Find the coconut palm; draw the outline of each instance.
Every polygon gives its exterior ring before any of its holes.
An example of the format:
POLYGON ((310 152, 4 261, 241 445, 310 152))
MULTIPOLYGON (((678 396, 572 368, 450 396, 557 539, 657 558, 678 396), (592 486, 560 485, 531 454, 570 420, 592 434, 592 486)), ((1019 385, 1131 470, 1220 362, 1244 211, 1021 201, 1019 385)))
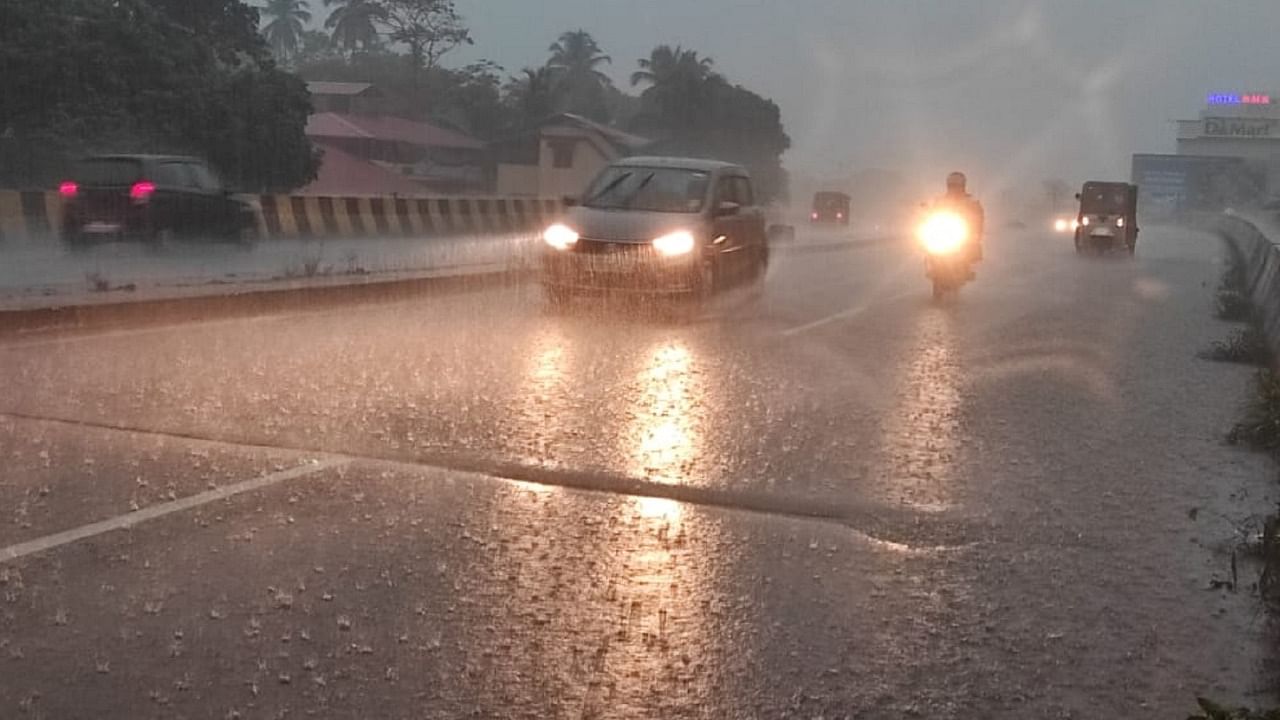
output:
POLYGON ((520 76, 511 78, 506 87, 508 105, 518 113, 522 124, 530 125, 554 113, 556 104, 555 81, 552 70, 548 67, 534 68, 525 68, 520 76))
POLYGON ((325 27, 330 30, 335 43, 349 53, 359 48, 367 50, 378 44, 378 32, 376 22, 384 16, 383 8, 374 0, 325 0, 325 6, 334 8, 325 20, 325 27))
POLYGON ((561 101, 562 110, 583 114, 598 120, 607 120, 607 109, 604 100, 604 92, 612 83, 608 76, 599 68, 611 63, 611 58, 603 52, 592 36, 583 29, 563 33, 549 48, 551 55, 546 67, 552 71, 555 82, 555 91, 561 101))
POLYGON ((269 21, 261 28, 269 45, 280 59, 292 58, 299 50, 305 24, 310 22, 312 17, 307 0, 268 0, 262 10, 262 15, 269 21))
POLYGON ((639 69, 631 75, 631 86, 650 85, 642 94, 642 99, 656 107, 660 115, 670 122, 684 123, 689 120, 706 97, 710 82, 718 78, 713 69, 713 62, 710 58, 700 57, 696 51, 683 49, 679 46, 662 45, 653 49, 649 57, 638 60, 639 69))

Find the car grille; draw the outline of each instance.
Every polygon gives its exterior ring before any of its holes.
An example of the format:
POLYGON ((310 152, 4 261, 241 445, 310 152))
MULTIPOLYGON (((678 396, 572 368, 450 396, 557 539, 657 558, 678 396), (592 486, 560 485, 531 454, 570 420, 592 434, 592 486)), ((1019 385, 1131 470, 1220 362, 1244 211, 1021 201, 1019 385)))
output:
POLYGON ((593 255, 608 255, 625 254, 638 257, 646 257, 652 255, 652 247, 649 243, 631 242, 622 242, 589 238, 580 238, 574 249, 577 253, 593 255))

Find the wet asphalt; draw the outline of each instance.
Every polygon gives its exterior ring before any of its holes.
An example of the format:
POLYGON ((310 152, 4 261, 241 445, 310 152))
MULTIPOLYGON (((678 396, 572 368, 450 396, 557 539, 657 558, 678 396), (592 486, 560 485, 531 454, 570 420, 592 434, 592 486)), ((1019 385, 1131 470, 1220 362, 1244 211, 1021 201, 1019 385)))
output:
POLYGON ((400 303, 69 336, 9 338, 0 352, 0 717, 339 718, 868 718, 1185 717, 1198 695, 1258 703, 1268 699, 1267 624, 1249 590, 1257 569, 1241 564, 1239 593, 1209 587, 1230 574, 1231 549, 1277 498, 1270 462, 1221 441, 1249 394, 1252 369, 1201 361, 1195 353, 1234 330, 1211 315, 1222 250, 1214 238, 1183 229, 1146 228, 1137 259, 1076 259, 1064 237, 1019 228, 994 232, 976 282, 951 303, 932 302, 918 256, 900 239, 845 244, 837 234, 804 231, 794 247, 777 252, 765 284, 729 292, 699 312, 589 301, 551 310, 533 285, 494 287, 400 303))

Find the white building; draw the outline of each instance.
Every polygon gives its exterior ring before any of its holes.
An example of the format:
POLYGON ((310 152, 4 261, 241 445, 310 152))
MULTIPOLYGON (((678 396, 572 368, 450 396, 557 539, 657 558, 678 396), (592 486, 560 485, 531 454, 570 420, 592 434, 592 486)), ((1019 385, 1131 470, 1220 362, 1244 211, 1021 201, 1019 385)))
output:
POLYGON ((1258 177, 1273 194, 1280 190, 1280 97, 1265 93, 1216 93, 1208 96, 1206 106, 1195 120, 1181 120, 1177 122, 1177 155, 1234 158, 1241 158, 1250 172, 1258 177))

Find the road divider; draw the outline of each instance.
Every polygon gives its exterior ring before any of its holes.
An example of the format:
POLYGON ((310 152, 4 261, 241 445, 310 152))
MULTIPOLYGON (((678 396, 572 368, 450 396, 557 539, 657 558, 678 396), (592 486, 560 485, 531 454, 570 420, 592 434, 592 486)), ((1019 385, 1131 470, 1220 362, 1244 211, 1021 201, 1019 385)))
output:
POLYGON ((1273 357, 1280 357, 1280 250, 1275 241, 1280 238, 1280 229, 1263 219, 1230 212, 1217 217, 1213 221, 1214 228, 1227 245, 1235 271, 1240 271, 1244 289, 1260 316, 1258 319, 1273 357))
MULTIPOLYGON (((431 237, 532 231, 554 220, 564 209, 561 199, 515 196, 443 196, 435 197, 270 195, 242 196, 253 201, 257 209, 260 239, 312 239, 382 237, 431 237)), ((0 190, 0 242, 34 242, 57 237, 60 230, 63 202, 57 192, 0 190)))

